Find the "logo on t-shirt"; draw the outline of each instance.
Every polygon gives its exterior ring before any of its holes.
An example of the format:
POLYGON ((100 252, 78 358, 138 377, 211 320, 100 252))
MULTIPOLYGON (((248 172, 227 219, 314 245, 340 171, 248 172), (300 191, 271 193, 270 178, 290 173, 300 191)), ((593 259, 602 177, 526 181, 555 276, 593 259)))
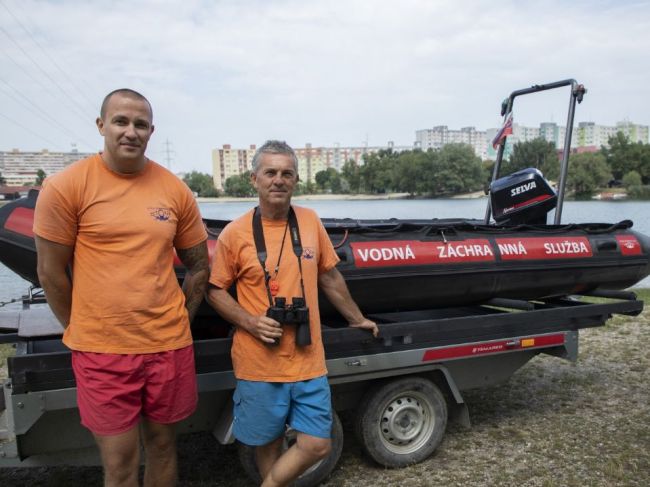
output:
POLYGON ((303 253, 302 255, 303 259, 313 259, 314 257, 314 250, 311 248, 305 248, 303 249, 303 253))
POLYGON ((148 208, 148 210, 150 214, 155 220, 162 221, 168 221, 171 215, 171 211, 170 208, 148 208))

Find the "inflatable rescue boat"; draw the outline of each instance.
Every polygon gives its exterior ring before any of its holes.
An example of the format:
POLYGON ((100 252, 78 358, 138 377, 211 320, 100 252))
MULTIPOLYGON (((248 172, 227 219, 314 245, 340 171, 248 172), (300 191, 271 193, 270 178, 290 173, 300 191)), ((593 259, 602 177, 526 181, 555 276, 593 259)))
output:
MULTIPOLYGON (((375 220, 323 219, 323 223, 340 258, 338 268, 345 278, 355 300, 366 313, 417 309, 478 303, 494 298, 505 298, 526 300, 590 292, 599 289, 616 290, 630 287, 650 274, 650 238, 632 230, 632 222, 575 224, 540 224, 540 214, 552 210, 558 197, 537 169, 527 169, 502 179, 493 185, 491 203, 497 222, 486 224, 480 220, 458 219, 403 219, 375 220)), ((38 191, 34 190, 27 197, 0 207, 0 261, 37 287, 36 254, 32 229, 33 213, 38 191)), ((211 252, 221 229, 229 222, 205 219, 211 252)), ((183 279, 184 269, 178 261, 176 269, 179 280, 183 279)), ((324 301, 322 311, 326 316, 332 309, 324 301)))

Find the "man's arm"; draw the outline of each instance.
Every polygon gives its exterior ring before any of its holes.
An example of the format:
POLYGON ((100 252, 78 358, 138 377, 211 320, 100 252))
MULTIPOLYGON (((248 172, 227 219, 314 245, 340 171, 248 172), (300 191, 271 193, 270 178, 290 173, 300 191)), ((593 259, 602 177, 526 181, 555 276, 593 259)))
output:
POLYGON ((371 331, 376 338, 379 332, 377 325, 372 321, 365 318, 351 296, 344 279, 340 272, 334 267, 328 271, 319 275, 318 280, 319 287, 325 294, 334 307, 338 310, 349 323, 351 327, 366 329, 371 331))
POLYGON ((282 337, 282 329, 279 323, 271 318, 264 316, 255 316, 249 313, 243 308, 239 304, 227 291, 214 285, 210 285, 207 295, 207 299, 210 305, 224 318, 229 322, 247 331, 260 340, 266 343, 274 343, 275 339, 282 337))
POLYGON ((186 249, 176 249, 177 255, 187 270, 183 283, 182 288, 185 295, 185 305, 187 309, 190 323, 192 322, 204 296, 209 275, 209 263, 207 245, 207 241, 204 241, 194 246, 186 249))
POLYGON ((72 285, 66 270, 73 254, 74 247, 61 244, 36 236, 35 240, 37 252, 37 271, 40 283, 45 293, 47 301, 54 314, 65 329, 70 324, 72 285))

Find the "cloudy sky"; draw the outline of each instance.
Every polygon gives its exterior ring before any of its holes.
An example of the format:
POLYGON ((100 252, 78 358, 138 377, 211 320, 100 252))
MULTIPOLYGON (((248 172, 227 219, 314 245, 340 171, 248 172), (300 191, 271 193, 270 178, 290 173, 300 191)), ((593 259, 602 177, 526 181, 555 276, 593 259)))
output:
MULTIPOLYGON (((0 0, 0 150, 69 150, 74 143, 80 151, 96 151, 103 146, 94 124, 103 95, 117 87, 130 87, 143 93, 153 104, 156 130, 149 147, 149 156, 165 164, 168 143, 174 171, 211 171, 211 150, 227 143, 240 148, 272 138, 284 139, 295 146, 386 144, 412 145, 416 130, 444 124, 454 129, 471 125, 483 129, 500 126, 499 104, 511 91, 536 84, 574 77, 589 89, 575 119, 613 126, 620 119, 650 125, 650 1, 619 0, 605 1, 360 0, 176 1, 150 0, 0 0)), ((535 126, 546 120, 565 124, 569 93, 567 89, 523 98, 515 104, 515 122, 535 126)))

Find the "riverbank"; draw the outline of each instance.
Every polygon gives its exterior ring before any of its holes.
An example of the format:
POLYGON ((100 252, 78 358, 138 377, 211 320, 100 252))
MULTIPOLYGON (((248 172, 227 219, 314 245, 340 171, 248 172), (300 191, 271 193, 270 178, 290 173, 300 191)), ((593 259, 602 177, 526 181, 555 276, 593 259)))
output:
MULTIPOLYGON (((373 200, 396 200, 409 198, 409 193, 388 193, 379 195, 367 194, 314 194, 294 195, 293 200, 316 201, 335 201, 348 200, 352 201, 373 200)), ((202 203, 237 202, 253 202, 258 201, 258 197, 228 197, 227 196, 214 198, 196 197, 197 202, 202 203)))

